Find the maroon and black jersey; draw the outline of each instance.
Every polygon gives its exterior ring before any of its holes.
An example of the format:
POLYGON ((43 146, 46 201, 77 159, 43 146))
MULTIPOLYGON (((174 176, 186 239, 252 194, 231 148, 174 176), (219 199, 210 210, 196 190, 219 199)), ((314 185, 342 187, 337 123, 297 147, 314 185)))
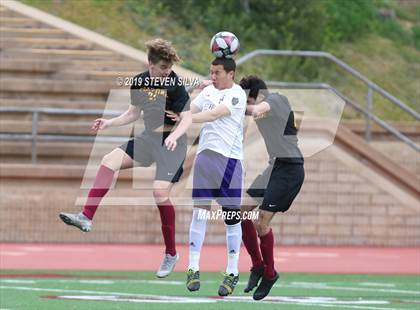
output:
POLYGON ((295 123, 294 114, 286 97, 276 93, 271 93, 263 100, 268 103, 270 107, 269 111, 256 117, 255 120, 258 128, 263 137, 270 158, 276 158, 280 161, 284 162, 301 164, 304 162, 303 157, 298 147, 297 130, 295 123))
POLYGON ((159 78, 151 77, 149 71, 146 71, 134 77, 130 92, 131 94, 131 104, 139 107, 143 112, 143 116, 146 132, 154 130, 164 124, 171 125, 175 125, 175 122, 165 115, 165 110, 170 110, 178 113, 190 110, 190 98, 180 79, 173 70, 167 78, 159 78))

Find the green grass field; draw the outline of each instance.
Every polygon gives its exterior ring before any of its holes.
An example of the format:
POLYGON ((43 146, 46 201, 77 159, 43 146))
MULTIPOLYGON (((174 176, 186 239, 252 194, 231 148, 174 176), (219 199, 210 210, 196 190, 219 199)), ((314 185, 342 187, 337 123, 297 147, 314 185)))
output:
POLYGON ((148 309, 201 309, 288 309, 292 310, 305 309, 420 309, 420 276, 360 275, 282 274, 280 280, 273 289, 269 297, 262 302, 253 301, 251 295, 243 293, 248 274, 243 273, 232 297, 222 299, 217 296, 217 289, 223 275, 216 273, 202 273, 202 287, 199 292, 191 293, 186 290, 184 282, 185 273, 174 273, 169 278, 160 280, 155 278, 153 272, 125 272, 27 271, 1 271, 0 288, 0 309, 7 309, 148 309))

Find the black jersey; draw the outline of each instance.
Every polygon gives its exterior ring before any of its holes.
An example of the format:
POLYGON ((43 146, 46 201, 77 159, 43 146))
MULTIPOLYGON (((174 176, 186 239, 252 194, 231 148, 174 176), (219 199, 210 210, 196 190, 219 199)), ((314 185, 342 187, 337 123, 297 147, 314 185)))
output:
POLYGON ((131 104, 140 107, 143 112, 144 123, 146 132, 148 131, 152 131, 164 124, 171 125, 175 125, 175 122, 165 115, 165 110, 170 110, 179 113, 179 112, 188 111, 190 108, 189 96, 179 77, 172 71, 168 77, 164 78, 157 78, 151 77, 149 71, 141 73, 133 78, 133 83, 131 87, 131 104))
POLYGON ((276 93, 274 93, 267 96, 264 101, 268 103, 270 107, 270 111, 254 117, 258 128, 262 135, 270 158, 276 157, 280 161, 285 162, 302 164, 304 162, 303 157, 298 147, 297 128, 295 122, 294 114, 286 97, 276 93))

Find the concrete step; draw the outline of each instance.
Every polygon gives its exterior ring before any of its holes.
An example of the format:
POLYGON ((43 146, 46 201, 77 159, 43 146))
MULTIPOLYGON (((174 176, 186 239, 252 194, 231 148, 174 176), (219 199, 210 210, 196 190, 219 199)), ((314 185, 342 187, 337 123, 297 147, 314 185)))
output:
POLYGON ((86 71, 70 70, 65 70, 56 74, 56 78, 61 79, 68 79, 72 80, 81 79, 85 80, 104 81, 110 81, 116 83, 114 84, 118 86, 116 78, 123 78, 123 81, 129 82, 129 78, 134 76, 139 73, 136 71, 119 71, 97 70, 86 71))
POLYGON ((13 18, 17 17, 21 17, 24 16, 20 14, 3 6, 0 6, 0 21, 3 18, 13 17, 13 18))
POLYGON ((2 25, 0 28, 0 36, 3 38, 10 37, 14 38, 18 37, 35 38, 33 37, 40 38, 74 38, 76 37, 68 33, 63 30, 56 28, 49 28, 45 27, 41 28, 22 28, 6 27, 2 25))
POLYGON ((74 70, 78 69, 83 70, 108 70, 110 71, 117 70, 134 71, 141 72, 148 67, 140 62, 131 61, 128 59, 123 59, 119 60, 113 59, 102 59, 94 60, 88 59, 82 60, 78 59, 70 60, 64 64, 60 60, 54 59, 36 59, 16 57, 12 57, 0 56, 0 63, 11 62, 13 63, 18 62, 50 63, 53 63, 74 70))
MULTIPOLYGON (((38 121, 40 122, 44 121, 55 122, 70 122, 72 121, 76 123, 81 122, 91 122, 95 119, 100 117, 103 115, 64 115, 46 114, 40 113, 38 121)), ((26 122, 31 122, 33 117, 31 112, 27 112, 13 113, 10 112, 6 113, 0 113, 0 122, 5 123, 9 122, 22 123, 26 122)), ((12 130, 7 132, 13 132, 12 130)))
MULTIPOLYGON (((37 158, 37 164, 45 164, 52 165, 57 164, 65 166, 66 165, 79 165, 86 166, 88 163, 88 158, 81 158, 71 157, 73 158, 65 157, 45 157, 41 156, 37 158)), ((32 162, 31 156, 27 154, 23 155, 17 154, 11 155, 0 155, 0 159, 2 164, 31 164, 32 162)))
MULTIPOLYGON (((73 135, 94 137, 96 135, 91 130, 92 123, 95 118, 94 116, 90 116, 90 121, 79 121, 73 120, 69 121, 65 121, 43 120, 38 122, 38 127, 37 129, 39 134, 73 135)), ((26 133, 30 134, 32 130, 32 121, 30 120, 19 121, 13 120, 2 120, 0 123, 0 133, 26 133)), ((114 128, 111 130, 105 130, 100 133, 101 136, 119 136, 124 137, 127 133, 127 129, 123 128, 114 128)))
POLYGON ((11 28, 52 28, 46 24, 44 24, 37 20, 26 17, 19 16, 7 17, 1 16, 0 12, 1 24, 2 27, 11 28))
POLYGON ((25 48, 48 49, 69 49, 86 50, 90 50, 98 48, 95 44, 81 39, 69 39, 47 38, 29 38, 9 37, 4 38, 0 38, 0 48, 4 49, 15 48, 20 48, 25 47, 25 48))
POLYGON ((49 61, 36 61, 28 59, 18 59, 20 60, 14 59, 2 58, 0 61, 0 72, 2 72, 2 77, 4 77, 4 72, 20 72, 47 73, 51 73, 57 71, 63 64, 57 61, 53 62, 49 61))
POLYGON ((29 108, 38 107, 60 108, 77 109, 103 109, 105 106, 105 101, 90 101, 86 100, 82 101, 62 100, 42 99, 26 98, 18 99, 0 98, 0 106, 5 107, 25 107, 29 108))
POLYGON ((118 60, 123 56, 119 56, 111 51, 105 50, 92 50, 70 49, 54 49, 32 48, 11 48, 0 51, 3 57, 16 58, 39 59, 49 59, 47 60, 55 59, 53 60, 59 59, 65 61, 79 59, 77 60, 92 59, 90 60, 98 59, 118 60))
POLYGON ((108 60, 103 59, 95 60, 91 60, 87 59, 85 60, 72 60, 68 62, 68 70, 95 70, 114 71, 118 70, 123 71, 137 71, 138 73, 147 70, 147 66, 143 63, 131 61, 127 59, 115 60, 112 59, 108 60))
MULTIPOLYGON (((81 158, 85 159, 89 157, 92 151, 93 143, 89 142, 45 142, 37 141, 37 153, 39 157, 52 158, 52 157, 73 158, 81 158)), ((30 158, 31 154, 31 141, 0 141, 0 157, 7 156, 16 155, 30 158)), ((102 150, 104 151, 99 153, 103 155, 110 149, 105 145, 98 145, 98 150, 102 150)))
POLYGON ((46 79, 38 79, 36 80, 28 79, 0 78, 0 91, 7 92, 12 92, 29 93, 33 92, 40 93, 64 93, 68 94, 75 93, 82 93, 107 95, 111 87, 116 86, 109 82, 83 81, 72 80, 68 81, 58 81, 46 79))
MULTIPOLYGON (((388 122, 389 126, 390 125, 402 133, 410 137, 411 138, 420 137, 420 124, 417 122, 388 122)), ((366 127, 366 122, 362 120, 346 120, 341 122, 354 133, 359 135, 363 137, 365 133, 366 127)), ((375 123, 372 123, 371 132, 372 138, 378 140, 382 138, 386 141, 393 137, 389 132, 375 123)))

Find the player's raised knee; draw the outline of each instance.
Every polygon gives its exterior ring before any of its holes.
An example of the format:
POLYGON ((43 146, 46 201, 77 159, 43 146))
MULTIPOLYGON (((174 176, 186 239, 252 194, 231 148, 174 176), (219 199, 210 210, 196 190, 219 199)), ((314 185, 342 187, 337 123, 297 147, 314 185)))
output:
POLYGON ((114 159, 113 158, 112 153, 107 153, 102 159, 101 164, 115 171, 118 170, 117 166, 114 159))
POLYGON ((165 189, 154 189, 153 191, 153 195, 156 202, 159 203, 163 202, 169 199, 169 190, 165 189))

